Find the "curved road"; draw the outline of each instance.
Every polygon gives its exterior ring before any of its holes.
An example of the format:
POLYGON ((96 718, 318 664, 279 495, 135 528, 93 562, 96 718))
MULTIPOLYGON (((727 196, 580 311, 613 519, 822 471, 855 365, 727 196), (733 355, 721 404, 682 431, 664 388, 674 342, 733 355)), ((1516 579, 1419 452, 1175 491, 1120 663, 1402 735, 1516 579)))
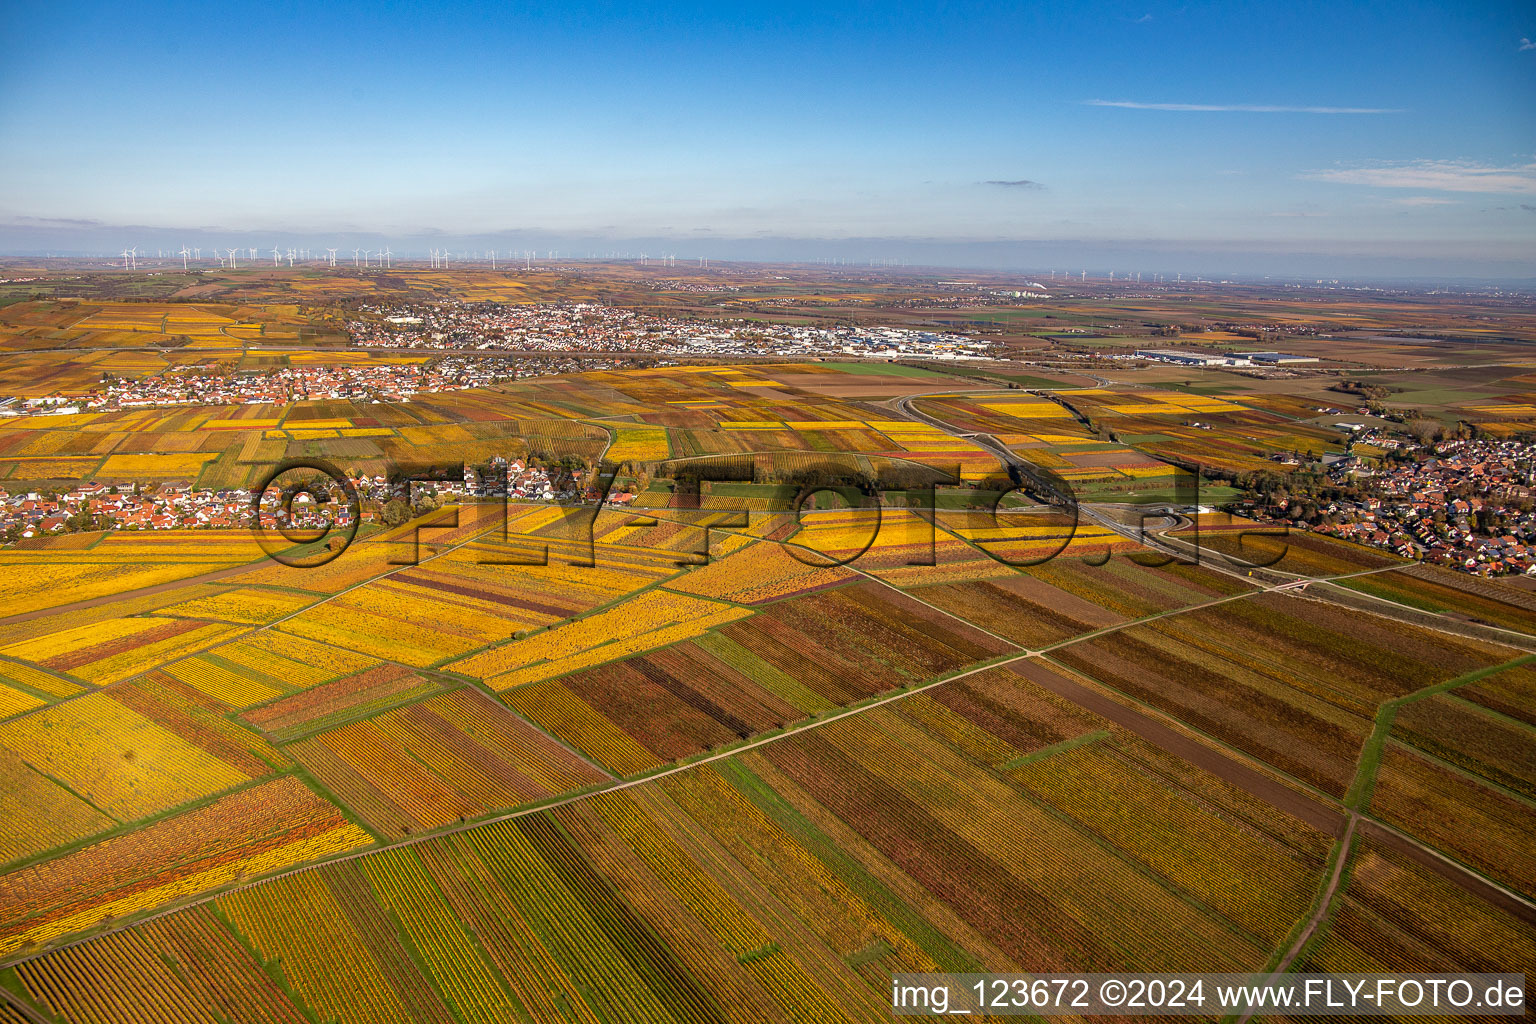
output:
MULTIPOLYGON (((1068 487, 1064 492, 1064 482, 1058 482, 1050 472, 1036 465, 1003 444, 992 434, 980 432, 963 432, 953 425, 912 406, 913 400, 929 396, 920 393, 890 400, 886 403, 889 408, 911 420, 935 427, 950 436, 971 442, 996 457, 1006 467, 1014 483, 1049 504, 1076 511, 1097 524, 1170 556, 1185 558, 1190 556, 1146 529, 1125 524, 1093 505, 1078 502, 1068 487)), ((1188 521, 1170 511, 1164 518, 1174 517, 1173 523, 1158 532, 1176 528, 1188 521)))

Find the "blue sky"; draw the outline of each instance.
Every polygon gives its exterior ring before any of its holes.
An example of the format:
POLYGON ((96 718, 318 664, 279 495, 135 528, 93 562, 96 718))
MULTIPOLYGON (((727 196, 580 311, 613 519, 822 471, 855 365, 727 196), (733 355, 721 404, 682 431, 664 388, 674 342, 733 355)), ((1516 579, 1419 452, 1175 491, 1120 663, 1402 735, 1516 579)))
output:
POLYGON ((401 4, 378 1, 317 4, 9 4, 0 17, 8 58, 0 67, 0 249, 120 247, 214 240, 264 246, 386 239, 406 250, 434 243, 588 251, 637 246, 683 254, 924 258, 1039 266, 1127 256, 1173 266, 1193 258, 1325 272, 1349 259, 1516 273, 1536 256, 1536 14, 1528 3, 935 5, 879 4, 401 4))

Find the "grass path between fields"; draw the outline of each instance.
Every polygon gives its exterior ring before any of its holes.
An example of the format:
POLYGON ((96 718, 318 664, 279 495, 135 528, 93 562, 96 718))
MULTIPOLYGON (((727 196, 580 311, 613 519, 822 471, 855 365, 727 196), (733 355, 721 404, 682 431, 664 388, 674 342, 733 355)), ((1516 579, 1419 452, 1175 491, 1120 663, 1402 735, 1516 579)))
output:
MULTIPOLYGON (((1344 834, 1339 838, 1330 854, 1330 871, 1328 883, 1320 892, 1307 919, 1293 934, 1285 951, 1269 968, 1269 973, 1286 973, 1302 955, 1320 929, 1332 920, 1340 888, 1346 888, 1354 836, 1359 822, 1368 812, 1383 753, 1398 711, 1407 704, 1453 690, 1514 667, 1536 661, 1536 655, 1526 655, 1500 664, 1479 669, 1384 702, 1378 710, 1372 732, 1363 747, 1356 773, 1344 798, 1348 819, 1344 834)), ((1236 1024, 1245 1024, 1258 1010, 1251 1010, 1236 1018, 1236 1024)))
MULTIPOLYGON (((614 779, 516 808, 417 833, 381 846, 350 851, 280 871, 245 883, 223 887, 84 934, 70 942, 0 961, 0 967, 9 967, 60 949, 84 943, 239 891, 307 871, 503 821, 521 818, 609 793, 650 784, 666 777, 733 757, 887 705, 961 679, 1031 659, 1049 660, 1044 656, 1060 648, 1158 620, 1263 594, 1295 589, 1292 583, 1265 586, 1178 608, 1168 609, 1100 628, 1031 651, 1009 642, 1020 653, 1006 654, 927 681, 906 686, 850 705, 824 712, 787 727, 626 778, 614 779)), ((953 614, 930 605, 937 611, 973 629, 978 628, 953 614)), ((911 597, 893 584, 872 575, 874 581, 911 597)), ((1240 752, 1228 751, 1229 757, 1247 760, 1240 752)), ((457 548, 477 538, 471 537, 453 546, 457 548)), ((1451 684, 1472 681, 1461 676, 1451 684)))
MULTIPOLYGON (((1164 610, 1089 631, 1031 650, 932 604, 875 574, 851 565, 852 571, 966 626, 1001 641, 1020 653, 1001 655, 965 669, 813 716, 790 726, 623 779, 611 779, 508 811, 498 812, 391 842, 384 849, 407 845, 545 811, 596 796, 646 784, 680 772, 719 761, 903 699, 982 672, 1037 658, 1049 663, 1049 652, 1150 622, 1268 593, 1294 592, 1312 583, 1325 583, 1400 569, 1395 565, 1330 576, 1308 577, 1297 575, 1281 583, 1268 584, 1223 566, 1207 565, 1211 569, 1244 581, 1251 589, 1191 605, 1164 610)), ((1362 753, 1359 770, 1345 800, 1346 825, 1336 842, 1312 913, 1298 925, 1271 962, 1283 971, 1296 961, 1318 929, 1326 925, 1338 892, 1347 884, 1347 868, 1356 826, 1369 802, 1369 793, 1393 717, 1403 704, 1452 689, 1515 664, 1536 659, 1536 655, 1527 655, 1509 663, 1483 669, 1385 703, 1378 712, 1376 726, 1362 753)), ((227 895, 232 892, 330 864, 370 855, 382 847, 371 847, 300 865, 251 882, 212 891, 85 935, 65 945, 73 945, 227 895)), ((274 621, 254 627, 250 632, 259 632, 390 575, 440 557, 482 538, 502 524, 495 522, 450 546, 440 548, 410 565, 400 565, 331 594, 274 621)), ((1485 886, 1503 889, 1403 833, 1396 837, 1419 848, 1421 853, 1437 856, 1449 866, 1485 886)), ((1202 735, 1199 740, 1248 770, 1249 756, 1202 735)), ((1187 734, 1188 727, 1150 707, 1138 712, 1168 721, 1187 734)), ((1321 805, 1337 809, 1329 797, 1296 790, 1321 805)), ((36 957, 60 946, 0 962, 5 966, 36 957)), ((1090 517, 1120 534, 1131 535, 1091 513, 1090 517)), ((757 541, 800 547, 792 542, 753 538, 757 541)), ((1528 641, 1533 638, 1515 631, 1500 631, 1528 641)), ((648 514, 664 519, 666 510, 647 510, 648 514)), ((1113 701, 1124 706, 1128 699, 1115 693, 1113 701)), ((1156 543, 1147 537, 1131 537, 1143 543, 1156 543)), ((1516 894, 1503 890, 1504 895, 1521 901, 1516 894)), ((54 608, 39 614, 56 614, 62 609, 54 608)), ((1305 599, 1329 600, 1307 594, 1305 599)), ((1391 606, 1398 603, 1378 598, 1391 606)))

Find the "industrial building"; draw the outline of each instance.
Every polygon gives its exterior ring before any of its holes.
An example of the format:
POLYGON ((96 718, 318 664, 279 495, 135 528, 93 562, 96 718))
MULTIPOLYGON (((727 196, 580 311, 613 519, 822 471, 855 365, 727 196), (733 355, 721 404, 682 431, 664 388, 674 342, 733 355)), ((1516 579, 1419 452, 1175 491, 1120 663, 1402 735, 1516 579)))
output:
POLYGON ((1266 352, 1262 353, 1246 353, 1246 358, 1255 363, 1276 365, 1306 364, 1319 362, 1319 358, 1278 352, 1266 352))
POLYGON ((1239 361, 1230 356, 1172 349, 1149 349, 1136 351, 1135 355, 1140 358, 1189 365, 1209 366, 1224 365, 1232 365, 1239 361))

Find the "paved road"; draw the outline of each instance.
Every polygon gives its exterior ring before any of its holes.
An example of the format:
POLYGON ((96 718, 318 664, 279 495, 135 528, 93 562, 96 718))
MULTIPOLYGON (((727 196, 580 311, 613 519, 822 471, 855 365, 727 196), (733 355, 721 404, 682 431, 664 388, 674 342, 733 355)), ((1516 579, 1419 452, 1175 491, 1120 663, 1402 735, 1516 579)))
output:
MULTIPOLYGON (((912 400, 928 396, 920 394, 890 400, 888 407, 905 417, 934 427, 949 435, 972 443, 993 455, 1005 466, 1014 484, 1053 505, 1064 507, 1075 504, 1075 498, 1047 471, 1024 458, 1000 442, 991 434, 979 432, 968 433, 960 431, 952 425, 913 407, 912 400)), ((1009 394, 1014 392, 1003 391, 999 394, 1009 394)))
MULTIPOLYGON (((1139 734, 1146 740, 1194 763, 1338 838, 1346 856, 1356 831, 1343 809, 1305 796, 1222 753, 1205 746, 1152 718, 1081 686, 1070 684, 1057 692, 1139 734)), ((1171 512, 1160 527, 1144 529, 1123 524, 1108 513, 1114 506, 1075 505, 1078 512, 1098 524, 1156 550, 1187 560, 1196 557, 1203 566, 1269 590, 1297 588, 1313 578, 1272 568, 1252 568, 1205 549, 1195 549, 1185 540, 1162 536, 1189 523, 1187 517, 1171 512)), ((1425 844, 1380 822, 1362 817, 1360 832, 1399 851, 1472 894, 1527 922, 1536 924, 1536 905, 1425 844)), ((980 445, 1011 466, 1027 467, 1031 464, 989 435, 963 433, 949 423, 910 407, 913 396, 889 403, 903 414, 980 445)), ((1309 921, 1308 934, 1324 919, 1342 875, 1336 872, 1313 920, 1309 921)), ((1430 626, 1447 633, 1489 639, 1457 622, 1443 621, 1430 626)), ((1417 611, 1383 599, 1384 613, 1417 611)), ((1399 571, 1406 566, 1391 565, 1347 576, 1399 571)), ((1530 639, 1505 630, 1501 642, 1525 649, 1512 638, 1530 639)), ((1340 604, 1315 593, 1315 586, 1309 598, 1340 604)), ((1293 960, 1302 947, 1298 945, 1288 952, 1293 960)))

